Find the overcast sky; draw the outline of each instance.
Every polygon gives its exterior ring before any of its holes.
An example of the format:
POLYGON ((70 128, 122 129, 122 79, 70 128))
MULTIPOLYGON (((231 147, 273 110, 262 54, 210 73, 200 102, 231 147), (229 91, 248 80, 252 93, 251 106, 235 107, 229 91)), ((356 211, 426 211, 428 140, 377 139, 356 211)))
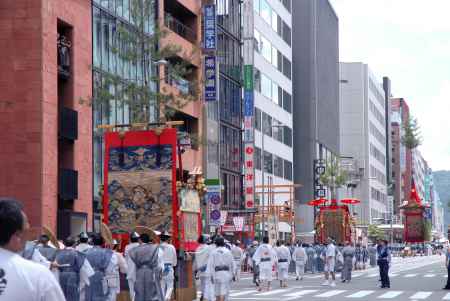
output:
POLYGON ((418 118, 423 138, 423 145, 419 148, 433 170, 450 169, 450 0, 330 0, 338 14, 340 26, 340 60, 344 62, 366 62, 380 80, 385 76, 391 77, 393 97, 403 97, 408 103, 413 116, 418 118))

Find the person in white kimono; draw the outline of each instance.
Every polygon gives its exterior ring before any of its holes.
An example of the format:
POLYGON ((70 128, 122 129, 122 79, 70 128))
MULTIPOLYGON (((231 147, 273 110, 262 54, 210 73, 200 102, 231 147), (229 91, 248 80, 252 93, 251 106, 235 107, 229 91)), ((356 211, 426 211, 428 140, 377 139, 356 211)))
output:
POLYGON ((253 257, 254 262, 259 268, 259 278, 261 282, 260 286, 258 288, 259 292, 263 290, 265 286, 268 291, 271 287, 271 282, 273 277, 272 273, 272 269, 277 260, 276 254, 271 245, 269 245, 269 239, 266 235, 263 239, 263 243, 258 247, 253 257))
POLYGON ((244 258, 244 254, 243 251, 240 246, 240 242, 241 241, 237 240, 230 250, 233 256, 234 261, 234 265, 235 269, 233 272, 234 277, 235 281, 240 281, 241 269, 241 265, 244 258))
POLYGON ((85 232, 81 232, 79 236, 79 243, 76 247, 75 249, 80 252, 84 252, 89 249, 93 247, 92 245, 88 244, 89 237, 85 232))
POLYGON ((170 236, 169 232, 165 232, 160 235, 161 242, 160 247, 161 251, 162 249, 162 254, 164 266, 161 284, 164 295, 166 300, 170 300, 171 298, 174 287, 174 269, 177 264, 177 255, 175 247, 171 244, 169 244, 170 236))
POLYGON ((196 274, 196 278, 198 277, 200 280, 200 288, 201 294, 200 301, 213 301, 215 298, 214 292, 211 280, 207 273, 206 273, 208 261, 211 253, 214 248, 211 244, 211 240, 205 235, 201 235, 198 240, 199 245, 195 251, 194 266, 194 270, 196 274))
POLYGON ((232 275, 234 268, 234 262, 233 257, 231 253, 225 246, 225 241, 223 237, 217 236, 215 239, 216 248, 212 251, 208 260, 207 269, 207 273, 211 278, 214 285, 214 293, 216 297, 216 301, 223 301, 228 300, 231 283, 232 279, 232 275))
POLYGON ((94 275, 89 278, 90 283, 86 288, 86 301, 115 301, 117 297, 117 294, 120 289, 120 284, 115 276, 118 269, 118 259, 116 254, 110 249, 100 247, 104 244, 104 239, 99 234, 95 234, 92 239, 94 247, 87 250, 84 254, 94 270, 94 275))
POLYGON ((277 247, 275 248, 275 252, 278 260, 277 263, 277 268, 278 278, 280 282, 280 287, 287 287, 288 274, 289 264, 290 266, 291 256, 290 251, 284 244, 284 242, 279 240, 278 242, 277 240, 277 247))
MULTIPOLYGON (((130 242, 126 247, 125 245, 124 255, 127 266, 127 268, 130 264, 130 261, 129 252, 134 248, 140 245, 140 235, 136 232, 132 232, 130 235, 130 242)), ((127 278, 129 288, 129 292, 131 300, 134 301, 134 280, 127 278)))
POLYGON ((49 269, 53 268, 53 267, 52 263, 43 256, 40 252, 38 246, 38 242, 36 241, 26 241, 24 249, 20 253, 21 256, 25 259, 30 260, 36 263, 40 264, 49 269))
POLYGON ((89 278, 94 275, 94 271, 92 267, 86 259, 84 254, 75 250, 74 246, 76 241, 70 237, 65 240, 65 249, 58 251, 55 259, 58 264, 58 279, 67 301, 81 301, 85 300, 85 287, 90 284, 89 278))
POLYGON ((127 271, 127 264, 123 256, 119 251, 120 244, 119 243, 116 239, 113 239, 112 243, 113 243, 112 249, 114 253, 114 254, 117 258, 117 266, 114 267, 116 268, 114 272, 110 277, 114 283, 118 283, 119 285, 118 285, 112 289, 116 290, 116 294, 117 296, 120 292, 120 281, 121 275, 126 275, 127 271))
POLYGON ((0 198, 0 298, 2 300, 51 301, 64 301, 65 297, 57 281, 48 268, 25 259, 18 254, 25 246, 26 239, 25 239, 29 226, 27 216, 22 210, 22 205, 17 201, 12 199, 0 198))
POLYGON ((295 263, 296 276, 296 280, 303 280, 303 278, 305 271, 305 267, 308 260, 308 255, 307 257, 306 251, 304 247, 305 246, 300 243, 295 247, 293 254, 292 255, 292 259, 295 263))

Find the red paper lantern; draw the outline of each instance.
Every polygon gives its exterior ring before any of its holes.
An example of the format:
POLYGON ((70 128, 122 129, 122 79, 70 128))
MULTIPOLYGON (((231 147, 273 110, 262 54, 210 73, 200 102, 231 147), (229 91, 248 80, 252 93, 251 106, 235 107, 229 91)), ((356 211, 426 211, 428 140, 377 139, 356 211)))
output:
POLYGON ((352 205, 357 204, 359 204, 361 201, 357 199, 351 198, 347 199, 343 199, 339 201, 342 202, 340 203, 352 205))
POLYGON ((322 205, 327 202, 327 199, 314 199, 316 200, 312 200, 307 203, 310 206, 317 206, 322 205))

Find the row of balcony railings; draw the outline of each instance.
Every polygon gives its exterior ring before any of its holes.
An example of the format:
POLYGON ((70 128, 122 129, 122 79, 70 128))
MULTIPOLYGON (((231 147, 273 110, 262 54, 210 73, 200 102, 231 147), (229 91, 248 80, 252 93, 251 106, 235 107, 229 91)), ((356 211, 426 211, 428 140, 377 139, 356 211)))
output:
POLYGON ((166 12, 165 15, 164 22, 165 26, 179 35, 194 44, 197 40, 197 35, 195 31, 188 26, 184 24, 183 23, 182 21, 174 17, 170 14, 166 12))

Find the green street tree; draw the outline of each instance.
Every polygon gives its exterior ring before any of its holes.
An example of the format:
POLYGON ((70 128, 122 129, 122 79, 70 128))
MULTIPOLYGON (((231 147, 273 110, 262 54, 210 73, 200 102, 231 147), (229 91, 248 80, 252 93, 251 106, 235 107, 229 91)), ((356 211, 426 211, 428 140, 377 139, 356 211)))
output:
POLYGON ((333 157, 332 159, 326 162, 326 166, 324 174, 321 175, 319 179, 320 183, 325 186, 330 190, 331 195, 331 199, 336 199, 337 195, 337 189, 344 186, 347 182, 348 176, 347 172, 341 168, 339 158, 333 157))
POLYGON ((165 39, 167 32, 159 28, 158 23, 155 19, 154 0, 130 0, 130 16, 133 26, 123 23, 117 24, 117 31, 109 46, 116 64, 128 72, 128 77, 102 69, 102 79, 101 88, 97 90, 90 104, 97 108, 101 106, 103 110, 111 111, 114 104, 123 110, 130 112, 130 124, 139 124, 146 125, 150 122, 164 122, 170 120, 175 114, 189 103, 198 99, 199 85, 195 75, 195 69, 190 62, 195 52, 188 54, 182 51, 181 47, 170 43, 165 39))
POLYGON ((420 127, 416 118, 415 118, 410 117, 408 121, 403 127, 404 131, 404 134, 401 141, 403 145, 407 148, 411 150, 416 148, 421 145, 422 141, 420 130, 420 127))
POLYGON ((383 230, 378 227, 377 225, 372 224, 368 226, 368 237, 373 241, 375 241, 379 239, 384 239, 384 235, 385 237, 383 230))

